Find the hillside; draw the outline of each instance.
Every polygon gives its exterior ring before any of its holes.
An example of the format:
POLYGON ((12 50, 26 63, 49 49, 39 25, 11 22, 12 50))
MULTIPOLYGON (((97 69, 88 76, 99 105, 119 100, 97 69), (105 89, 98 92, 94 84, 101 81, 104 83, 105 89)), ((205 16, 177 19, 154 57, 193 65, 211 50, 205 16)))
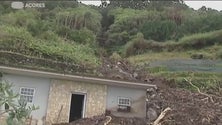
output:
POLYGON ((116 79, 135 81, 145 81, 154 80, 153 84, 157 84, 161 88, 160 93, 155 100, 165 104, 160 108, 164 108, 174 106, 173 114, 166 118, 166 124, 184 124, 191 125, 195 123, 187 121, 193 117, 190 111, 192 111, 191 107, 197 107, 197 113, 204 109, 211 113, 206 122, 201 120, 206 120, 207 114, 196 113, 197 116, 194 121, 198 124, 213 124, 222 123, 220 120, 221 116, 219 109, 221 107, 222 83, 222 16, 222 12, 209 8, 203 7, 198 10, 191 9, 180 0, 164 1, 152 1, 148 3, 139 0, 134 2, 112 1, 108 4, 104 1, 102 5, 98 7, 85 5, 74 1, 66 2, 45 2, 46 7, 41 9, 35 8, 28 8, 17 10, 10 8, 10 2, 1 2, 0 9, 0 65, 18 67, 55 72, 60 72, 66 74, 75 74, 116 79), (214 98, 215 102, 205 101, 202 100, 205 96, 199 92, 208 94, 214 98), (175 97, 176 103, 172 100, 166 99, 175 97), (190 79, 191 84, 185 79, 190 79), (183 119, 183 113, 187 116, 183 119), (181 104, 184 110, 180 109, 181 104), (131 77, 136 74, 137 77, 131 77))

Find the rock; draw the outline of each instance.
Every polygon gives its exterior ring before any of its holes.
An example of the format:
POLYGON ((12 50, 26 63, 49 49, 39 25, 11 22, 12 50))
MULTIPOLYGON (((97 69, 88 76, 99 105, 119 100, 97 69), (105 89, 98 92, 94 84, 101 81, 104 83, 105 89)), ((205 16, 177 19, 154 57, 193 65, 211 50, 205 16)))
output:
POLYGON ((133 77, 137 79, 138 77, 138 73, 134 72, 133 75, 133 77))
POLYGON ((191 55, 191 58, 194 59, 203 59, 204 57, 204 55, 200 53, 195 54, 191 55))

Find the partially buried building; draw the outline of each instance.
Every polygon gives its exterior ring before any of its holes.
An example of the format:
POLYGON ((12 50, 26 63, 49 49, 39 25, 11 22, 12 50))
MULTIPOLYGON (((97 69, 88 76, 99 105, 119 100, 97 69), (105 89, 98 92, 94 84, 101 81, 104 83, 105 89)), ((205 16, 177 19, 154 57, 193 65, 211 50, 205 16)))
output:
POLYGON ((155 87, 157 86, 145 83, 139 83, 124 81, 119 81, 115 80, 92 77, 64 74, 59 73, 42 71, 19 68, 8 67, 4 66, 0 66, 0 71, 2 74, 2 80, 6 80, 13 84, 13 90, 18 93, 19 93, 21 97, 25 98, 30 105, 34 104, 35 105, 41 107, 37 110, 32 112, 32 118, 40 121, 44 118, 47 123, 58 123, 69 122, 73 121, 77 119, 95 116, 105 114, 106 111, 111 113, 116 116, 127 117, 146 117, 146 92, 147 88, 155 87))

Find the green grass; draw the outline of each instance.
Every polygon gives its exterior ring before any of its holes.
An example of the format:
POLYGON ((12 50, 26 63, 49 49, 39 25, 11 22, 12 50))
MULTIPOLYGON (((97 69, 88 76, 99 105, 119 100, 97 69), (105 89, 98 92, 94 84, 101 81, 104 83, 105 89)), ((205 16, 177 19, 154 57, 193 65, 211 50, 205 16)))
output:
POLYGON ((190 54, 187 52, 175 52, 177 53, 173 52, 149 52, 151 53, 140 54, 142 55, 131 56, 128 58, 127 58, 132 64, 137 65, 143 65, 147 63, 159 60, 166 60, 171 59, 182 58, 186 59, 190 58, 190 54))
POLYGON ((221 90, 217 90, 219 86, 221 87, 222 78, 222 74, 220 73, 214 73, 196 72, 172 72, 165 70, 157 72, 151 72, 151 75, 156 76, 163 77, 172 82, 173 82, 174 85, 180 88, 188 89, 189 90, 196 91, 196 89, 192 87, 193 86, 189 85, 190 84, 186 82, 184 78, 189 79, 191 79, 192 83, 201 89, 202 91, 215 90, 215 92, 217 92, 221 90))
POLYGON ((203 49, 203 48, 211 46, 216 44, 218 45, 222 43, 222 30, 217 30, 213 31, 204 33, 199 33, 188 36, 185 36, 182 38, 177 42, 171 41, 165 41, 167 42, 163 43, 164 47, 165 47, 169 50, 180 51, 188 50, 199 49, 203 49))
POLYGON ((88 45, 79 44, 74 42, 68 41, 66 41, 61 38, 56 41, 54 40, 48 40, 40 39, 33 37, 32 36, 25 28, 19 28, 11 26, 0 26, 0 37, 1 35, 0 44, 0 48, 3 50, 18 52, 24 54, 24 55, 33 56, 61 61, 66 62, 72 62, 78 64, 84 65, 90 67, 95 67, 99 65, 100 64, 100 60, 98 58, 95 54, 95 49, 92 48, 88 45))
MULTIPOLYGON (((189 36, 185 36, 178 41, 179 42, 172 41, 158 42, 154 41, 150 41, 142 39, 140 39, 136 41, 129 42, 129 44, 126 44, 125 47, 127 49, 123 50, 124 53, 128 53, 126 57, 139 54, 150 53, 168 52, 179 53, 177 52, 184 53, 184 51, 194 51, 192 50, 198 51, 205 48, 215 46, 215 45, 220 46, 220 50, 222 47, 222 30, 217 30, 211 32, 194 34, 189 36)), ((222 58, 222 54, 221 51, 216 53, 218 54, 217 55, 213 55, 213 57, 222 58)), ((207 55, 206 53, 206 57, 212 57, 212 55, 207 55)))
POLYGON ((150 52, 138 55, 131 56, 126 59, 132 63, 132 64, 142 66, 150 63, 151 62, 161 60, 179 59, 191 59, 192 55, 199 54, 203 55, 203 59, 211 59, 215 60, 218 59, 222 59, 222 58, 219 57, 218 54, 222 49, 222 45, 212 45, 214 46, 205 47, 201 49, 197 50, 191 50, 176 52, 150 52))

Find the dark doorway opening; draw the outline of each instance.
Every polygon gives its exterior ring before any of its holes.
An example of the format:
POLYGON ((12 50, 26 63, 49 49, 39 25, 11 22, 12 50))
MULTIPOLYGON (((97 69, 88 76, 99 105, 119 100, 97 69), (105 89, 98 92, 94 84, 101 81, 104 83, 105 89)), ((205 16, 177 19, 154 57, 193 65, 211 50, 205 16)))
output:
POLYGON ((85 95, 77 94, 72 94, 71 100, 70 113, 69 122, 70 122, 74 121, 83 117, 84 103, 84 101, 85 95))

